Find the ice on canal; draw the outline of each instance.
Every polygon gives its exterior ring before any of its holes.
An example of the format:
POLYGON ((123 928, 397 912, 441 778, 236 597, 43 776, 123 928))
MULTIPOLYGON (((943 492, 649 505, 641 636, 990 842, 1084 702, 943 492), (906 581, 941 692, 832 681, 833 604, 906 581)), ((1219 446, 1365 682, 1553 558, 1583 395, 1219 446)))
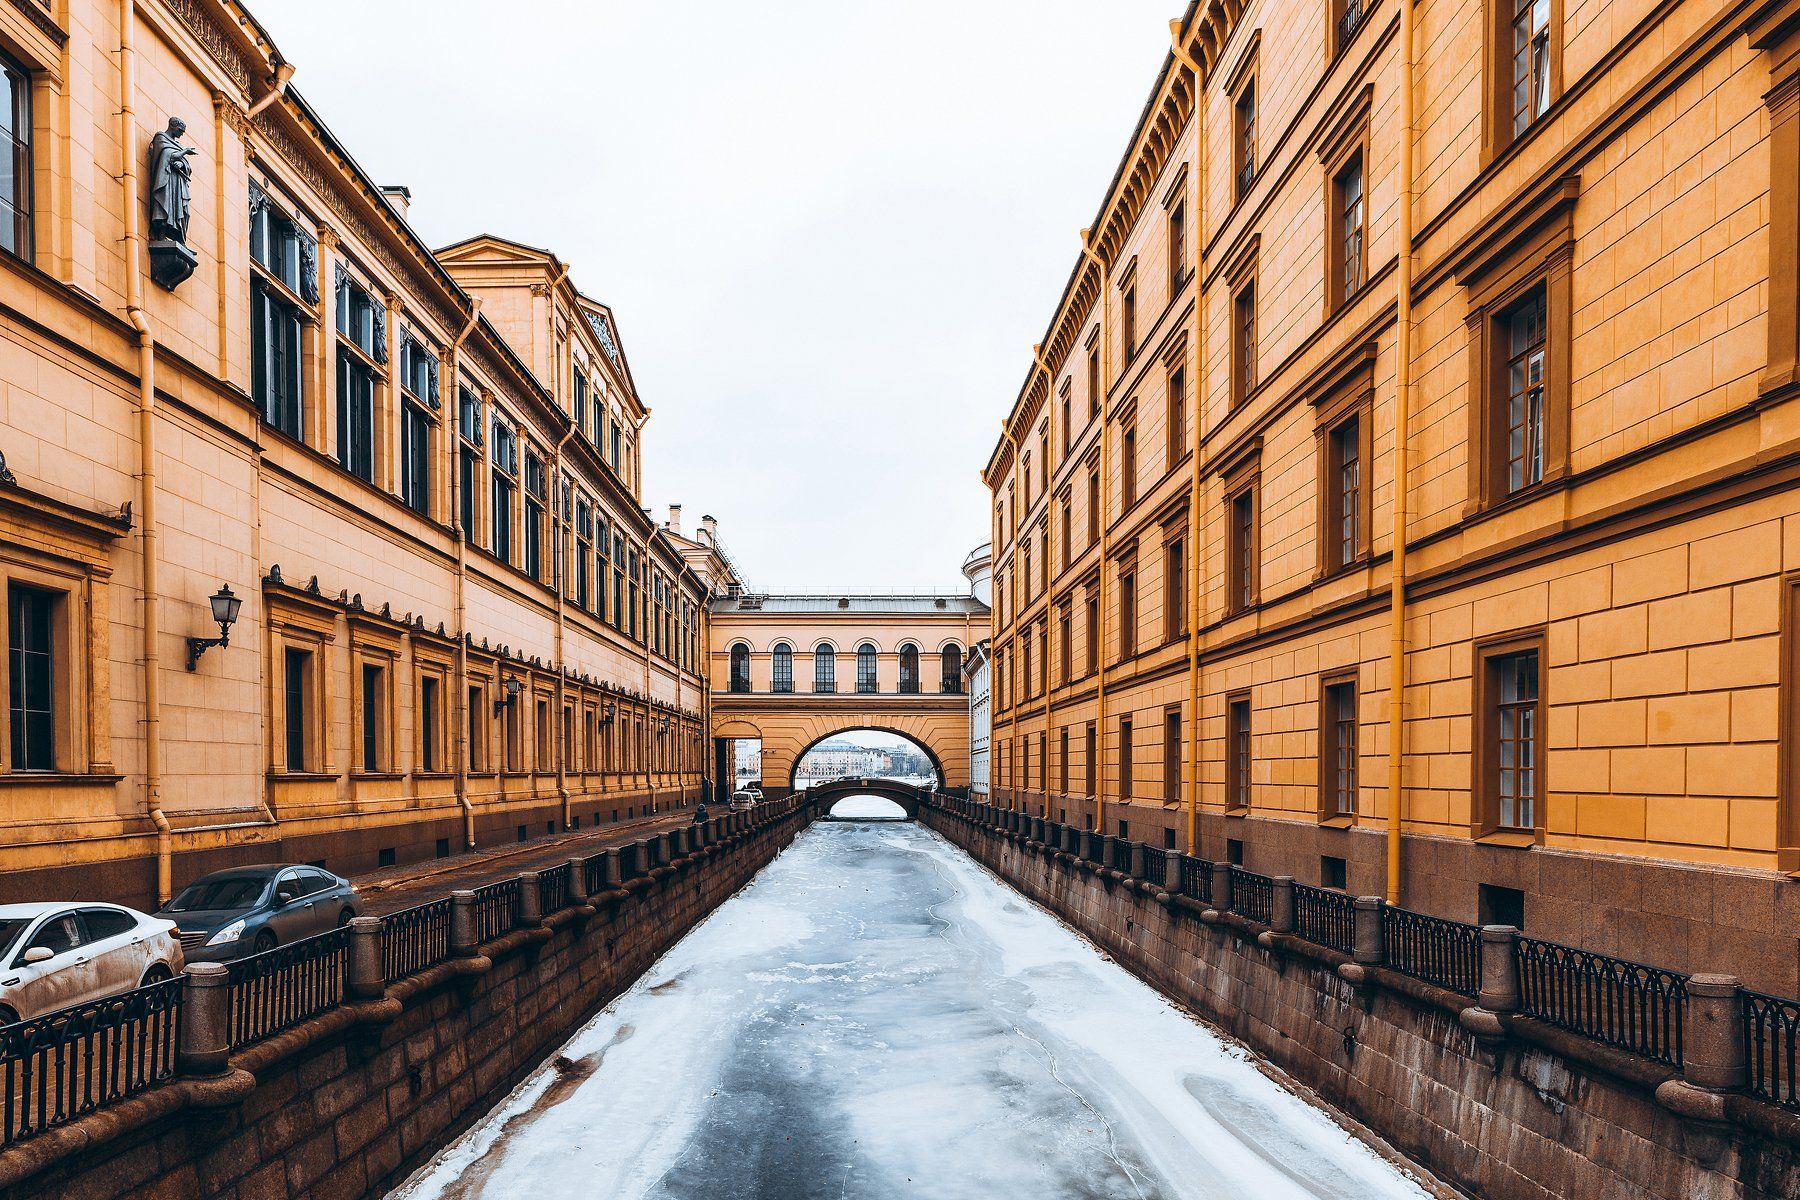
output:
POLYGON ((916 824, 817 824, 565 1045, 562 1055, 392 1195, 404 1200, 705 1198, 1113 1198, 1422 1200, 1426 1191, 1055 920, 998 882, 956 848, 916 824))

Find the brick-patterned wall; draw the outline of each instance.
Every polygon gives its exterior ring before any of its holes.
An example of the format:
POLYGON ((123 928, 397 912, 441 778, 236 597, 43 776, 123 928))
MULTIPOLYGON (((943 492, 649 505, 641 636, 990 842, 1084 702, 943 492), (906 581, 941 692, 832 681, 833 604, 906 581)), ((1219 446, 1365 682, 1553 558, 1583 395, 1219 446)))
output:
MULTIPOLYGON (((638 979, 656 959, 777 855, 811 816, 804 808, 717 850, 683 860, 659 879, 629 884, 629 894, 583 922, 566 909, 552 918, 547 937, 516 932, 483 949, 494 960, 490 971, 460 980, 448 971, 432 986, 406 996, 401 1014, 389 1024, 339 1030, 267 1065, 255 1061, 256 1089, 240 1106, 219 1110, 181 1109, 110 1141, 99 1124, 92 1143, 0 1194, 3 1200, 341 1200, 382 1195, 467 1127, 559 1047, 581 1023, 638 979)), ((86 1120, 104 1123, 108 1112, 86 1120)))
POLYGON ((1761 1136, 1740 1126, 1718 1131, 1687 1123, 1657 1103, 1645 1077, 1635 1082, 1532 1043, 1510 1042, 1497 1059, 1444 1008, 1381 986, 1359 991, 1322 960, 1263 946, 1229 923, 1211 924, 1157 902, 1154 896, 968 822, 928 810, 927 822, 1025 895, 1050 909, 1164 994, 1233 1035, 1438 1177, 1486 1200, 1545 1200, 1573 1196, 1629 1196, 1646 1200, 1775 1200, 1800 1194, 1800 1157, 1794 1141, 1761 1136))

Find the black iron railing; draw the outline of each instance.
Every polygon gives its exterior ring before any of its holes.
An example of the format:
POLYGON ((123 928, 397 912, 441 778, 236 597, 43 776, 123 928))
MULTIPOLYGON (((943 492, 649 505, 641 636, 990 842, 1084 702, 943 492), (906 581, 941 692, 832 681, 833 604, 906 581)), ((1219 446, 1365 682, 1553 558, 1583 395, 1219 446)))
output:
POLYGON ((1740 989, 1743 1012, 1744 1053, 1748 1069, 1747 1091, 1763 1099, 1791 1107, 1800 1107, 1800 1000, 1779 997, 1747 989, 1740 989))
POLYGON ((586 895, 593 896, 606 889, 605 874, 605 853, 590 856, 584 860, 583 867, 586 895))
POLYGON ((448 960, 450 956, 450 931, 453 902, 448 896, 440 899, 389 914, 381 918, 381 947, 384 979, 393 981, 424 970, 448 960))
POLYGON ((1199 901, 1210 903, 1212 899, 1212 878, 1213 866, 1209 861, 1188 855, 1181 855, 1179 861, 1179 889, 1182 894, 1199 901))
POLYGON ((1234 865, 1229 867, 1232 880, 1231 910, 1250 920, 1266 924, 1272 920, 1273 900, 1273 878, 1234 865))
POLYGON ((517 922, 522 883, 517 877, 484 886, 475 890, 473 909, 474 938, 478 944, 494 940, 513 929, 517 922))
POLYGON ((1104 864, 1104 842, 1103 835, 1095 831, 1084 831, 1082 857, 1087 861, 1096 865, 1104 864))
POLYGON ((571 881, 571 864, 566 863, 540 872, 538 881, 540 912, 547 915, 570 905, 571 881))
POLYGON ((1337 23, 1338 45, 1340 50, 1350 44, 1365 18, 1366 10, 1362 0, 1346 0, 1343 11, 1337 23))
POLYGON ((1520 936, 1515 941, 1521 997, 1521 1013, 1629 1052, 1678 1067, 1682 1064, 1682 1030, 1687 994, 1687 975, 1537 939, 1520 936))
POLYGON ((1256 169, 1254 161, 1247 161, 1242 165, 1237 174, 1237 195, 1240 199, 1248 193, 1254 181, 1256 174, 1256 169))
POLYGON ((116 996, 67 1008, 0 1029, 0 1118, 0 1147, 22 1141, 161 1083, 175 1075, 181 1010, 185 997, 185 979, 177 977, 116 996))
POLYGON ((1294 887, 1295 931, 1302 939, 1351 955, 1355 947, 1355 911, 1353 898, 1343 892, 1296 883, 1294 887))
MULTIPOLYGON (((628 880, 640 877, 646 873, 640 843, 634 842, 619 847, 619 855, 621 880, 628 880)), ((751 818, 754 824, 754 812, 751 818)))
POLYGON ((1113 870, 1128 874, 1131 870, 1132 862, 1133 843, 1123 838, 1114 838, 1111 843, 1110 864, 1113 870))
POLYGON ((1160 887, 1166 887, 1168 879, 1168 852, 1160 848, 1145 846, 1143 850, 1144 862, 1142 876, 1145 882, 1160 887))
POLYGON ((1427 915, 1389 905, 1382 909, 1384 949, 1387 965, 1397 971, 1465 996, 1476 996, 1480 986, 1480 931, 1477 926, 1427 915))
POLYGON ((342 1003, 347 963, 348 929, 340 928, 226 964, 229 994, 228 1042, 235 1050, 293 1027, 342 1003))

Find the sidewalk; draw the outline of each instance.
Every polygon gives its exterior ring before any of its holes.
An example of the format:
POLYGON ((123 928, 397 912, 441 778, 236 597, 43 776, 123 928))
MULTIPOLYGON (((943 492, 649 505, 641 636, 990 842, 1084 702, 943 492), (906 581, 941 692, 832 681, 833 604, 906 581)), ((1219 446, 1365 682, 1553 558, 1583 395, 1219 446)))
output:
MULTIPOLYGON (((599 828, 537 839, 523 843, 503 843, 454 856, 376 870, 351 877, 363 905, 363 915, 380 916, 446 895, 451 891, 475 888, 515 876, 521 872, 559 866, 573 857, 586 856, 693 823, 692 808, 619 822, 599 828)), ((710 815, 723 815, 725 808, 709 808, 710 815)))

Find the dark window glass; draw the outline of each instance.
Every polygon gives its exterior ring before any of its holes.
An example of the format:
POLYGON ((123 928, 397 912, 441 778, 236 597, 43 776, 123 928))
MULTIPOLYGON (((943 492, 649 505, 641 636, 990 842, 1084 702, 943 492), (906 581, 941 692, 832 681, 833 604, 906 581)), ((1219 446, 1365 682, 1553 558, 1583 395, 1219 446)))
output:
POLYGON ((1164 734, 1164 800, 1173 804, 1179 800, 1182 777, 1182 744, 1181 721, 1179 710, 1165 713, 1164 734))
POLYGON ((793 670, 793 657, 791 647, 785 643, 778 643, 772 650, 772 691, 779 693, 790 693, 794 691, 793 670))
POLYGON ((1185 201, 1178 203, 1170 210, 1168 220, 1168 245, 1170 289, 1171 297, 1185 276, 1187 265, 1187 234, 1185 201))
POLYGON ((338 454, 341 465, 349 472, 367 481, 374 481, 374 400, 375 378, 373 370, 347 350, 340 347, 337 358, 338 454))
POLYGON ((1252 760, 1251 705, 1248 699, 1232 700, 1227 707, 1227 804, 1233 808, 1248 808, 1251 804, 1251 774, 1252 760))
POLYGON ((1338 425, 1330 434, 1329 445, 1331 456, 1330 469, 1331 503, 1326 534, 1331 550, 1330 564, 1338 568, 1354 561, 1359 553, 1361 537, 1361 502, 1362 486, 1360 452, 1360 418, 1353 417, 1338 425))
POLYGON ((1121 800, 1128 799, 1132 793, 1134 765, 1133 722, 1131 717, 1125 716, 1120 718, 1119 729, 1119 782, 1118 795, 1121 800))
POLYGON ((1256 386, 1257 376, 1257 341, 1255 283, 1246 283, 1234 299, 1235 350, 1234 377, 1235 389, 1234 402, 1241 403, 1256 386))
POLYGON ((0 248, 27 260, 32 259, 32 118, 29 74, 9 60, 0 57, 0 72, 7 93, 0 101, 0 115, 8 122, 4 132, 9 151, 0 157, 0 248))
POLYGON ((729 690, 735 693, 750 692, 750 663, 748 646, 736 645, 730 649, 730 667, 729 690))
POLYGON ((962 652, 959 646, 952 644, 941 650, 941 692, 948 694, 954 694, 962 692, 962 652))
POLYGON ((526 573, 534 579, 543 580, 543 555, 546 491, 546 474, 543 461, 536 454, 528 453, 525 459, 525 496, 523 542, 523 567, 526 573))
POLYGON ((1246 194, 1255 178, 1257 149, 1256 140, 1257 113, 1256 108, 1256 82, 1253 78, 1244 88, 1236 103, 1234 112, 1236 165, 1236 194, 1240 198, 1246 194))
POLYGON ((286 759, 286 770, 299 772, 307 770, 307 726, 309 705, 307 691, 311 654, 303 649, 287 648, 284 655, 284 680, 286 759))
POLYGON ((56 705, 54 695, 54 620, 58 596, 54 593, 16 584, 8 588, 9 698, 11 729, 11 765, 14 770, 52 771, 56 769, 55 746, 56 705))
POLYGON ((381 752, 383 669, 377 665, 364 663, 362 667, 361 689, 362 725, 362 769, 366 771, 380 771, 383 766, 381 752))
POLYGON ((425 410, 409 402, 403 406, 402 417, 401 492, 403 501, 416 512, 430 516, 431 421, 425 410))
POLYGON ((419 717, 421 734, 420 743, 420 770, 427 772, 439 771, 439 683, 436 678, 426 677, 420 681, 419 717))
POLYGON ((899 655, 899 692, 914 695, 920 691, 920 669, 919 652, 916 646, 908 644, 901 647, 899 655))
POLYGON ((1327 773, 1324 782, 1326 797, 1325 811, 1329 815, 1354 815, 1357 810, 1358 787, 1357 780, 1358 753, 1356 688, 1353 682, 1346 681, 1327 686, 1325 693, 1324 715, 1326 726, 1322 733, 1326 740, 1322 769, 1327 773))
POLYGON ((1364 234, 1365 230, 1364 171, 1362 155, 1359 151, 1337 177, 1337 196, 1340 227, 1339 234, 1343 299, 1348 299, 1359 291, 1364 281, 1364 234))
POLYGON ((862 693, 874 693, 877 689, 877 653, 874 645, 865 643, 857 649, 857 692, 862 693))
POLYGON ((1550 0, 1514 0, 1512 22, 1512 107, 1514 136, 1521 134, 1548 109, 1550 98, 1550 0))
POLYGON ((1489 664, 1496 684, 1498 753, 1498 824, 1504 828, 1534 829, 1542 752, 1539 716, 1539 662, 1536 650, 1494 658, 1489 664))
POLYGON ((835 692, 835 649, 828 646, 817 647, 814 653, 814 691, 822 693, 835 692))
POLYGON ((288 436, 298 440, 304 438, 304 421, 301 344, 301 320, 299 311, 262 279, 258 278, 252 284, 253 397, 265 422, 288 436))

